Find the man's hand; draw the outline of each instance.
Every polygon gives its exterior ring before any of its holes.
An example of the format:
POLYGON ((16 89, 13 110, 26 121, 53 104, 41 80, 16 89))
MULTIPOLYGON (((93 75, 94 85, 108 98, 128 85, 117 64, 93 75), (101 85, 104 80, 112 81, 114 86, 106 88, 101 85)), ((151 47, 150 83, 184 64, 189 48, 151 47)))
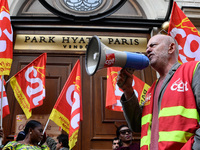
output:
POLYGON ((124 94, 127 100, 128 99, 133 95, 132 81, 133 83, 133 75, 129 73, 126 69, 121 69, 118 75, 117 80, 117 84, 124 92, 124 94))

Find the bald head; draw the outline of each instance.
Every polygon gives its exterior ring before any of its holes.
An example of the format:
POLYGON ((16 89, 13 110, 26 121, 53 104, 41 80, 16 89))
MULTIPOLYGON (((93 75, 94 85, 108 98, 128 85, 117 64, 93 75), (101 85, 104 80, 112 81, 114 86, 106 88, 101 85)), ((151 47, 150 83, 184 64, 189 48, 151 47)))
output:
POLYGON ((178 45, 176 41, 173 37, 172 37, 168 35, 158 34, 154 36, 151 38, 155 37, 158 38, 163 41, 165 41, 166 46, 167 45, 171 45, 169 44, 174 43, 175 47, 175 53, 178 59, 178 53, 179 53, 178 49, 178 45))
POLYGON ((147 57, 148 57, 150 61, 150 65, 157 71, 161 74, 161 73, 166 72, 167 72, 170 67, 171 69, 171 66, 177 62, 178 62, 178 51, 176 41, 170 36, 159 34, 150 38, 149 42, 148 42, 146 51, 147 53, 147 57), (165 69, 166 68, 168 69, 165 69))

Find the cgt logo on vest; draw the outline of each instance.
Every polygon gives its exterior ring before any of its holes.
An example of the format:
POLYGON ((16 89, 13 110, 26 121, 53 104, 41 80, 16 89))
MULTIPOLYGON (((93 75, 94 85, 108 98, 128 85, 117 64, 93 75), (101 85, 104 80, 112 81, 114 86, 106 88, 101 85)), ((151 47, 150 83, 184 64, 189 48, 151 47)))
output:
POLYGON ((187 84, 188 84, 186 80, 185 84, 180 78, 174 82, 171 87, 171 88, 172 91, 176 91, 181 92, 188 91, 188 89, 187 84))
POLYGON ((146 106, 150 104, 151 97, 151 93, 148 93, 145 98, 145 100, 146 101, 142 102, 142 106, 146 106))

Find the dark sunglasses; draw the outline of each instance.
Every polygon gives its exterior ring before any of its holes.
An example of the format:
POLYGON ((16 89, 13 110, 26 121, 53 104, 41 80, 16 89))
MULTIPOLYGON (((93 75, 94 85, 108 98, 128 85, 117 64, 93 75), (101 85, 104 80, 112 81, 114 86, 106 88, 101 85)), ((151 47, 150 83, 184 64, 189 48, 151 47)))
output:
POLYGON ((129 134, 133 132, 129 129, 128 130, 124 130, 118 131, 121 133, 119 134, 125 135, 127 132, 129 134))

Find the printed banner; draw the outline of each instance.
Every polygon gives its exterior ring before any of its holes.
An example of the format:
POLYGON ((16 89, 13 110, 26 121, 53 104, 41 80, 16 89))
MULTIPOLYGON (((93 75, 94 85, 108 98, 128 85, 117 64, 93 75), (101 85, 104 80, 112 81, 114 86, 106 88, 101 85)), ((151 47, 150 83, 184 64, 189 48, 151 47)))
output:
POLYGON ((1 0, 0 3, 0 8, 1 6, 0 13, 0 75, 9 75, 10 73, 12 63, 13 53, 13 33, 10 18, 10 14, 8 5, 7 0, 1 0))
POLYGON ((69 146, 71 150, 75 145, 77 141, 78 136, 78 132, 80 124, 80 122, 82 119, 82 99, 81 80, 80 63, 79 59, 75 65, 62 90, 52 111, 49 118, 53 121, 65 131, 69 134, 69 146))
POLYGON ((193 24, 192 23, 186 16, 178 6, 176 3, 177 2, 174 2, 169 26, 168 33, 177 41, 179 50, 179 55, 178 59, 180 63, 184 63, 190 61, 195 60, 199 61, 200 59, 200 34, 193 24))
POLYGON ((15 96, 17 100, 24 112, 27 118, 27 119, 31 117, 32 112, 31 110, 36 107, 40 106, 43 104, 43 100, 45 97, 45 81, 46 63, 47 55, 48 54, 44 53, 41 55, 29 64, 15 75, 10 79, 10 83, 13 90, 15 96))
MULTIPOLYGON (((120 99, 123 93, 123 91, 118 87, 117 82, 117 78, 118 72, 123 68, 117 67, 108 67, 107 70, 107 84, 106 101, 106 108, 111 110, 118 111, 124 111, 122 110, 122 106, 120 100, 120 99)), ((135 76, 133 74, 133 81, 132 85, 135 93, 139 101, 139 104, 142 105, 145 100, 145 96, 147 92, 147 90, 151 87, 144 82, 135 76)))

